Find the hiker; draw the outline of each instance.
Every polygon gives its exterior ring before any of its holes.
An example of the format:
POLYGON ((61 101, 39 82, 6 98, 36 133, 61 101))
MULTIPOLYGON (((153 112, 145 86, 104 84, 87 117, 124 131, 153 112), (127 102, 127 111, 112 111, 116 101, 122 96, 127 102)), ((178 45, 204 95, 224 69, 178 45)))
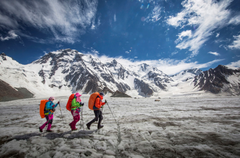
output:
POLYGON ((81 103, 81 99, 80 98, 81 94, 77 93, 74 95, 74 97, 71 103, 71 113, 73 117, 73 121, 68 125, 70 126, 72 131, 77 130, 76 125, 76 124, 80 119, 80 109, 82 105, 83 107, 84 103, 81 103))
POLYGON ((42 132, 43 132, 44 127, 48 124, 47 131, 48 132, 52 132, 51 128, 53 120, 53 114, 55 111, 55 109, 59 103, 58 101, 58 103, 54 105, 53 101, 54 101, 55 98, 54 97, 50 97, 48 100, 44 109, 44 114, 47 121, 40 127, 39 126, 39 131, 42 132))
POLYGON ((101 121, 103 120, 102 111, 99 109, 106 103, 107 103, 106 99, 105 102, 102 102, 103 97, 104 95, 103 93, 99 93, 99 94, 96 98, 94 103, 93 108, 95 116, 95 118, 93 120, 86 124, 88 129, 90 130, 90 127, 93 122, 98 121, 98 129, 103 128, 103 125, 101 125, 101 121), (98 120, 99 118, 99 122, 98 120))

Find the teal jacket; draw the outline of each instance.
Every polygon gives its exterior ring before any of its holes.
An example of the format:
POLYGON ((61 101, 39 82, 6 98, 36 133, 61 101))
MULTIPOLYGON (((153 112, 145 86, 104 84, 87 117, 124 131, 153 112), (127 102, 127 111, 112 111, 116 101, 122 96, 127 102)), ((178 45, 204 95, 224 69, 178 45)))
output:
POLYGON ((47 115, 53 114, 54 111, 52 110, 57 107, 58 104, 53 105, 55 104, 51 101, 48 101, 46 104, 44 111, 44 114, 47 115))

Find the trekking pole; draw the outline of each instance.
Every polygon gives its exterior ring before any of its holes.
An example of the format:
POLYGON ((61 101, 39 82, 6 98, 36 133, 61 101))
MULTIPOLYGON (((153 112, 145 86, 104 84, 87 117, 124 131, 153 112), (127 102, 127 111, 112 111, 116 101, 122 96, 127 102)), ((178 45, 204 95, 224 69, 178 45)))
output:
POLYGON ((60 100, 59 103, 59 108, 61 113, 61 117, 63 121, 62 109, 61 111, 60 100))
MULTIPOLYGON (((120 124, 116 119, 116 118, 113 113, 108 103, 106 104, 108 105, 110 112, 111 110, 112 116, 113 116, 115 121, 117 125, 118 137, 118 145, 119 145, 122 139, 121 140, 121 135, 120 124)), ((117 151, 118 153, 118 149, 116 149, 117 151)))
MULTIPOLYGON (((103 114, 104 107, 103 105, 100 109, 100 111, 102 112, 102 116, 103 114)), ((104 120, 103 118, 102 123, 103 125, 104 120)))
POLYGON ((85 106, 82 106, 81 109, 81 119, 82 125, 81 125, 84 131, 84 127, 83 114, 83 107, 85 106))
POLYGON ((118 124, 118 123, 115 116, 114 115, 107 101, 107 104, 112 115, 116 123, 118 124))

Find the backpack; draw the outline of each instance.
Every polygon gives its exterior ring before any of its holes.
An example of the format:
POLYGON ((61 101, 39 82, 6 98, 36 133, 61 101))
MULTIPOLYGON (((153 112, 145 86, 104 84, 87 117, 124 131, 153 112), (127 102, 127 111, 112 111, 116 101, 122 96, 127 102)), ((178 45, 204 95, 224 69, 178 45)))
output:
POLYGON ((74 98, 74 94, 71 94, 69 97, 68 101, 66 105, 66 109, 69 111, 71 111, 71 105, 72 101, 74 98))
POLYGON ((49 100, 41 100, 40 102, 40 106, 39 110, 41 111, 39 111, 41 118, 44 118, 45 116, 44 111, 46 104, 48 101, 49 100))
POLYGON ((95 101, 98 95, 99 96, 100 95, 99 92, 96 92, 91 94, 88 102, 88 106, 90 110, 93 110, 93 108, 95 101))

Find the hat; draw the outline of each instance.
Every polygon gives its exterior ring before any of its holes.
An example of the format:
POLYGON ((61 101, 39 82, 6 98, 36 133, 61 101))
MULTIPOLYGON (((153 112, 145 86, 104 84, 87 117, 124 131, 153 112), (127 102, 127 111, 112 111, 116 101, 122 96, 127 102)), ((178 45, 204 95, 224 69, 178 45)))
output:
POLYGON ((51 96, 49 99, 49 101, 53 99, 54 101, 55 98, 51 96))
POLYGON ((104 96, 104 93, 100 92, 102 93, 98 93, 102 96, 104 96))
POLYGON ((82 95, 78 93, 75 94, 76 97, 80 97, 82 95))

